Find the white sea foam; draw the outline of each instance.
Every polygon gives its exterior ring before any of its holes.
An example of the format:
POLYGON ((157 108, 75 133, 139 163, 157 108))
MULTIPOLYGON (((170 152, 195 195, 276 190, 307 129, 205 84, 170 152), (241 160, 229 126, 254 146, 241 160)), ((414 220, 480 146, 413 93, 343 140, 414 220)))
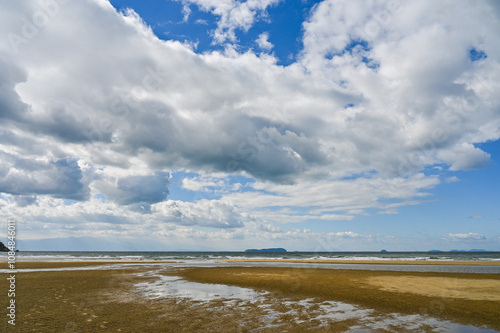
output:
MULTIPOLYGON (((439 261, 440 260, 465 260, 500 261, 500 252, 297 252, 275 253, 221 252, 63 252, 45 251, 41 252, 29 251, 21 251, 16 254, 17 261, 36 261, 40 260, 47 261, 53 260, 58 261, 87 260, 121 260, 125 261, 134 260, 171 260, 181 262, 193 262, 208 261, 212 262, 231 259, 235 260, 242 259, 252 260, 265 259, 271 260, 290 259, 315 260, 361 260, 365 261, 382 260, 406 260, 410 261, 419 260, 439 261)), ((8 254, 0 252, 0 259, 6 259, 8 254)))

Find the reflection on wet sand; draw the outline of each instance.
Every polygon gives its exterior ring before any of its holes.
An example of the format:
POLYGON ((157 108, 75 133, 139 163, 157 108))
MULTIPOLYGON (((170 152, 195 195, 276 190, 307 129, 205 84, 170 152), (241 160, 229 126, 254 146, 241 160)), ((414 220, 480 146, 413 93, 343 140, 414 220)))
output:
MULTIPOLYGON (((473 333, 471 332, 497 332, 492 330, 457 324, 423 315, 403 315, 395 313, 381 313, 373 309, 368 309, 341 302, 328 301, 312 298, 289 297, 251 289, 220 284, 199 283, 187 281, 177 276, 162 275, 166 271, 158 270, 138 274, 138 276, 148 276, 156 279, 134 284, 144 297, 152 299, 187 299, 193 301, 195 306, 201 302, 204 306, 221 313, 228 309, 246 311, 250 308, 255 308, 265 313, 254 319, 259 321, 262 328, 281 330, 283 326, 292 323, 296 325, 307 323, 308 330, 334 327, 336 323, 345 326, 345 332, 371 332, 376 331, 399 332, 424 331, 473 333), (211 304, 222 299, 222 303, 211 304)), ((257 273, 252 278, 275 280, 283 279, 283 274, 257 273)), ((250 273, 235 273, 239 276, 247 275, 250 273)))

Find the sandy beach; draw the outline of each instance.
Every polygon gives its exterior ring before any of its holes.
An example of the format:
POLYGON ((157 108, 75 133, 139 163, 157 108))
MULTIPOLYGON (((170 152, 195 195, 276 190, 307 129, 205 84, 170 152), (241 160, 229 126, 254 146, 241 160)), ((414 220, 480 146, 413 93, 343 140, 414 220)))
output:
MULTIPOLYGON (((437 321, 500 330, 500 275, 494 274, 397 272, 269 267, 189 267, 162 269, 160 265, 145 265, 135 263, 117 269, 17 272, 16 277, 16 329, 20 332, 239 332, 249 332, 258 328, 260 332, 344 332, 381 327, 377 332, 431 331, 437 321), (196 299, 163 296, 147 297, 141 285, 161 286, 161 279, 173 276, 181 277, 185 280, 201 283, 221 284, 249 288, 259 296, 253 300, 226 300, 213 293, 214 299, 201 301, 196 299), (425 324, 414 324, 414 329, 409 329, 409 320, 425 324)), ((17 268, 55 268, 109 265, 110 262, 88 262, 19 262, 17 268)), ((8 290, 6 274, 0 276, 0 290, 8 290)), ((5 318, 0 325, 2 331, 8 331, 5 318)))
MULTIPOLYGON (((54 268, 87 267, 93 267, 106 265, 119 264, 128 264, 126 265, 141 264, 141 265, 148 264, 173 263, 172 261, 135 260, 126 261, 120 260, 109 260, 103 261, 99 260, 88 260, 84 261, 20 261, 16 262, 16 269, 45 269, 54 268)), ((6 267, 7 265, 5 261, 3 262, 0 261, 0 267, 6 267)))

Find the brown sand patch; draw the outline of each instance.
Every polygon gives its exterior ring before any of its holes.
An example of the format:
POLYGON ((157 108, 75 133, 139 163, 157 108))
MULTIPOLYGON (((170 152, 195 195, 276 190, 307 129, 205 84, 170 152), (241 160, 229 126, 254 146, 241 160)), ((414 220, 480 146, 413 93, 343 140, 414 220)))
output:
POLYGON ((265 279, 279 279, 288 278, 288 276, 287 274, 279 273, 234 273, 235 276, 240 276, 244 277, 251 276, 252 278, 265 279))
POLYGON ((408 276, 380 276, 367 278, 367 282, 383 290, 395 292, 410 293, 435 297, 445 297, 460 298, 472 300, 477 300, 500 301, 500 280, 455 278, 449 277, 430 277, 408 276))
POLYGON ((475 265, 484 265, 495 266, 500 265, 500 261, 490 261, 484 260, 464 261, 418 260, 312 260, 290 259, 239 259, 237 260, 223 260, 226 262, 276 262, 299 263, 329 264, 373 264, 380 265, 378 264, 395 265, 475 265))

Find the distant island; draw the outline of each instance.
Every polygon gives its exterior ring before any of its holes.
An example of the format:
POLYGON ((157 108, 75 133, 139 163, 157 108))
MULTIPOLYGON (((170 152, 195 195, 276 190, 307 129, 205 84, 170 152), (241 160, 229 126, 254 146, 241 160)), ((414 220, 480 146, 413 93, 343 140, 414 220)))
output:
POLYGON ((267 249, 248 249, 244 251, 246 252, 287 252, 287 250, 283 248, 269 248, 267 249))
POLYGON ((489 252, 483 249, 472 249, 470 250, 452 250, 449 252, 489 252))

